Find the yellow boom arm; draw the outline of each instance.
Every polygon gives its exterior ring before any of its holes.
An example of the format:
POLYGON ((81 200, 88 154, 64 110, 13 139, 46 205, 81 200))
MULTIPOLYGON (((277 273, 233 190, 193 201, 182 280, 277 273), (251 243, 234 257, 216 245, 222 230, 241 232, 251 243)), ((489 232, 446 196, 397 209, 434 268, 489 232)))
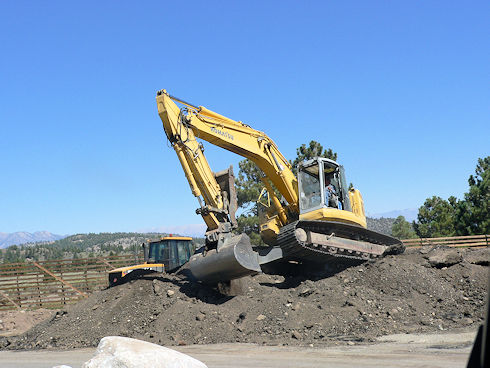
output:
MULTIPOLYGON (((265 174, 264 181, 269 190, 269 194, 274 198, 274 194, 270 189, 269 179, 288 202, 290 211, 298 213, 298 202, 297 179, 291 170, 291 166, 281 153, 274 142, 265 133, 258 131, 243 123, 235 121, 216 113, 201 106, 197 107, 169 95, 166 90, 158 91, 157 98, 158 111, 167 136, 178 156, 194 196, 203 198, 205 203, 212 210, 200 212, 210 230, 217 229, 222 221, 215 215, 221 210, 226 211, 226 203, 219 185, 203 153, 202 145, 196 140, 196 136, 215 145, 249 159, 255 163, 265 174), (185 108, 179 108, 174 101, 184 104, 185 108)), ((276 199, 275 204, 284 223, 286 219, 285 210, 276 199)))

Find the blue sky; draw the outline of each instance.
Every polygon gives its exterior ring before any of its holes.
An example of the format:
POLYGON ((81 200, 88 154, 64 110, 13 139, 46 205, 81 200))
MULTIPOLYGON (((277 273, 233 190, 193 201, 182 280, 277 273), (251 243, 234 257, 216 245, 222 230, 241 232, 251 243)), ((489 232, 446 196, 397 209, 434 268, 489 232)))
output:
MULTIPOLYGON (((82 232, 129 231, 203 223, 194 211, 197 206, 173 150, 167 145, 155 103, 156 90, 164 88, 175 96, 245 122, 273 138, 287 158, 294 159, 296 147, 313 139, 336 151, 349 179, 362 191, 368 213, 418 207, 431 195, 462 197, 478 158, 489 155, 490 132, 489 83, 490 49, 489 2, 416 1, 406 2, 382 1, 243 1, 132 2, 2 1, 0 5, 0 232, 45 230, 62 234, 82 232)), ((233 163, 237 171, 239 157, 206 144, 206 153, 213 169, 218 171, 233 163)))

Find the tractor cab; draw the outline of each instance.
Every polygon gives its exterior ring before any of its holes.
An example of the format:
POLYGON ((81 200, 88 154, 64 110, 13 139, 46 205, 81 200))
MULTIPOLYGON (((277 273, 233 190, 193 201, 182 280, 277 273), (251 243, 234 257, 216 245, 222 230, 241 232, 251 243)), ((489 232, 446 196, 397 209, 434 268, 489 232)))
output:
POLYGON ((150 242, 144 247, 145 263, 152 264, 164 264, 166 272, 170 272, 178 268, 188 261, 195 251, 194 246, 190 237, 168 236, 167 237, 163 237, 159 240, 150 242))
POLYGON ((144 263, 115 269, 109 271, 108 276, 109 286, 113 286, 135 278, 140 277, 149 273, 157 272, 161 273, 174 271, 188 261, 194 252, 194 246, 190 237, 167 236, 156 241, 152 241, 147 244, 143 244, 144 254, 144 263))
POLYGON ((344 168, 333 160, 322 158, 315 158, 310 160, 302 162, 298 168, 298 183, 300 211, 300 216, 307 213, 320 209, 334 209, 351 211, 351 205, 349 200, 348 189, 346 182, 344 168))

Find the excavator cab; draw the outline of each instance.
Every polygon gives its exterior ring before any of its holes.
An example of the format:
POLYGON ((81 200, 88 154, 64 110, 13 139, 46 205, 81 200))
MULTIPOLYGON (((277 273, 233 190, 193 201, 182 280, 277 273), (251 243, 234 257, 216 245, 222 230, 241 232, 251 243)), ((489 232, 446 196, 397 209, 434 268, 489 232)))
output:
POLYGON ((298 170, 298 183, 299 193, 300 215, 324 208, 344 210, 351 211, 351 206, 348 194, 348 189, 346 184, 344 168, 333 160, 322 158, 314 158, 300 164, 298 170))

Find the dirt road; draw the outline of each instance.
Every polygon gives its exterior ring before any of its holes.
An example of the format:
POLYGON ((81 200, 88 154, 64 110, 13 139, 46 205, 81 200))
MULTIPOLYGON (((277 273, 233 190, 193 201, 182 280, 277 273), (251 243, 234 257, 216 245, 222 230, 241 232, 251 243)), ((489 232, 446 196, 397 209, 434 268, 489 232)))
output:
MULTIPOLYGON (((424 334, 406 334, 385 336, 379 339, 376 344, 350 345, 317 348, 313 347, 271 346, 261 346, 253 344, 226 344, 181 346, 172 348, 194 357, 206 363, 209 368, 223 368, 227 367, 246 368, 254 368, 258 367, 275 368, 360 367, 465 367, 475 333, 460 332, 458 333, 424 334)), ((68 364, 74 368, 79 367, 93 356, 94 349, 78 349, 69 351, 0 351, 0 366, 7 368, 13 367, 30 368, 51 367, 58 364, 68 364)))

